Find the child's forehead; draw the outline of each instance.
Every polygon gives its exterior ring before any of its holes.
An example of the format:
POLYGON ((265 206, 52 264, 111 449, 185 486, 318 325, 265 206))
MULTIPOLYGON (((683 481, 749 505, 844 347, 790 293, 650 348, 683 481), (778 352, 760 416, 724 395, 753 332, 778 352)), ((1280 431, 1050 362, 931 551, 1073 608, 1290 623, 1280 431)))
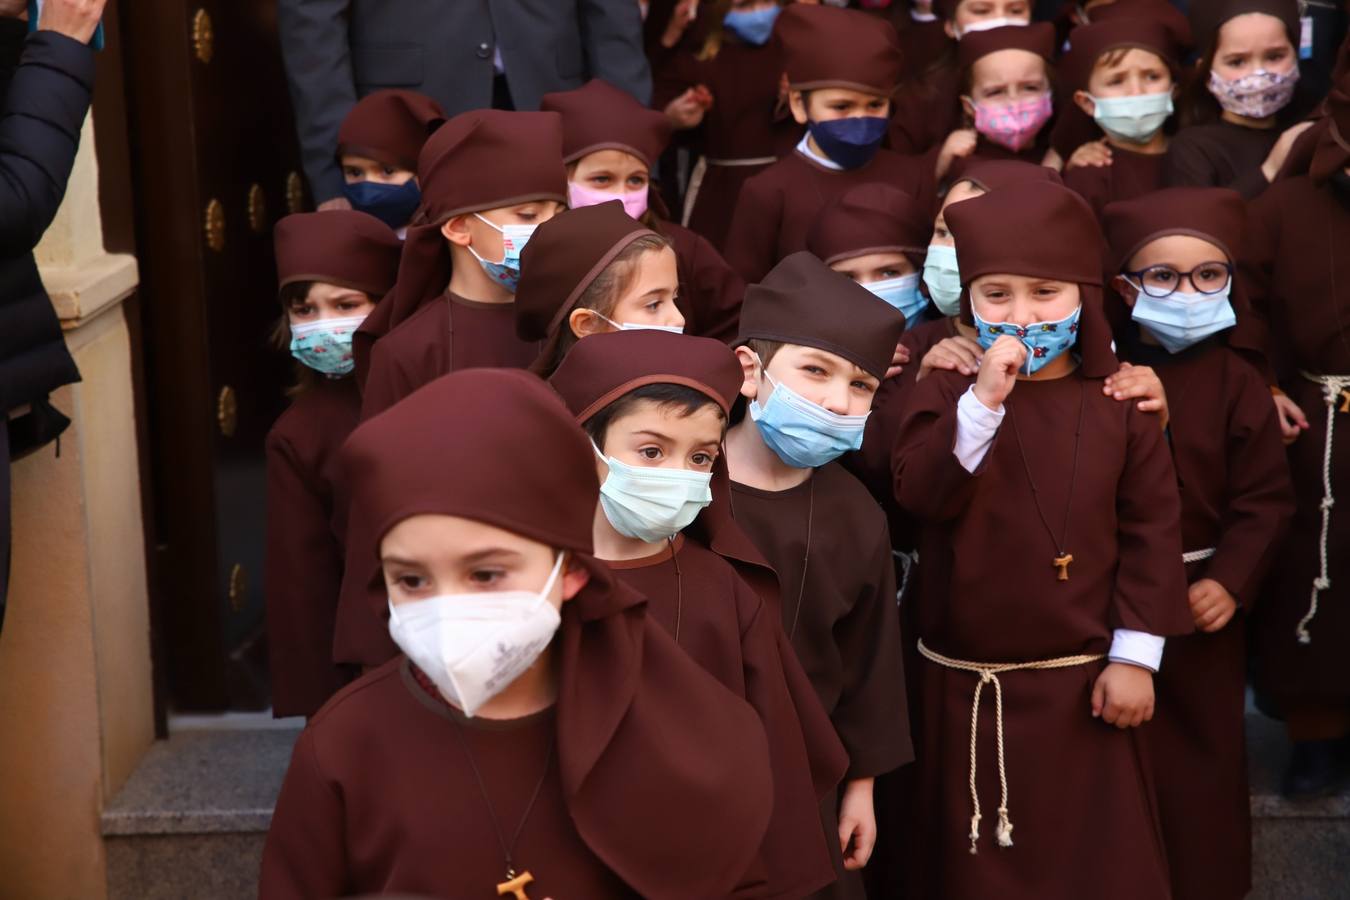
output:
POLYGON ((1049 285, 1074 286, 1074 282, 1037 275, 1028 275, 1012 273, 989 273, 978 276, 972 280, 971 286, 975 287, 984 284, 1010 284, 1016 286, 1049 285))
POLYGON ((889 99, 884 95, 871 93, 854 89, 846 88, 830 87, 828 88, 821 88, 810 91, 809 102, 817 103, 850 102, 860 104, 889 99))
POLYGON ((1195 234, 1170 234, 1157 237, 1142 245, 1129 262, 1135 268, 1166 263, 1184 266, 1207 262, 1229 262, 1227 254, 1217 243, 1195 234))
POLYGON ((822 348, 809 345, 790 343, 784 343, 781 349, 775 356, 774 361, 782 360, 786 362, 799 362, 811 360, 829 364, 832 368, 842 369, 849 372, 850 376, 858 374, 871 376, 867 372, 852 361, 840 355, 822 348))
POLYGON ((1009 48, 986 54, 974 62, 972 69, 972 73, 976 79, 992 80, 1001 79, 1043 76, 1047 70, 1046 61, 1036 53, 1018 48, 1009 48))
POLYGON ((1142 47, 1112 47, 1099 54, 1094 63, 1093 74, 1095 75, 1129 69, 1145 67, 1160 67, 1171 70, 1167 62, 1159 53, 1142 47))
POLYGON ((460 560, 502 556, 527 557, 540 554, 550 549, 540 542, 480 520, 450 514, 422 513, 404 518, 391 527, 381 541, 381 556, 413 560, 460 560))
POLYGON ((642 160, 633 154, 616 148, 608 148, 590 152, 581 157, 577 161, 578 168, 588 169, 611 168, 619 168, 627 170, 639 169, 645 171, 649 168, 642 160))

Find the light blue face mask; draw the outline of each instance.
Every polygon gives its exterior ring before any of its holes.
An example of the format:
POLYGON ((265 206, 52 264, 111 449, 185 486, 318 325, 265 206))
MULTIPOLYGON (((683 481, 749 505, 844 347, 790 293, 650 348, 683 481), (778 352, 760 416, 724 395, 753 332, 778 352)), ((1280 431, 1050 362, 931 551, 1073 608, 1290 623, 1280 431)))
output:
POLYGON ((1162 298, 1151 297, 1139 289, 1131 317, 1159 341, 1169 353, 1177 353, 1213 335, 1236 325, 1236 317, 1230 302, 1231 281, 1221 292, 1213 294, 1185 293, 1176 290, 1162 298))
POLYGON ((503 259, 497 263, 485 260, 469 245, 468 250, 477 260, 488 275, 508 289, 511 293, 515 293, 520 277, 520 254, 536 229, 537 225, 513 225, 499 226, 475 212, 474 217, 502 234, 503 252, 503 259))
POLYGON ((340 377, 350 374, 354 368, 352 349, 352 335, 365 319, 363 315, 349 317, 325 319, 291 326, 290 351, 293 357, 308 367, 331 377, 340 377))
POLYGON ((999 337, 1006 335, 1017 337, 1028 349, 1024 372, 1028 375, 1034 374, 1077 342, 1081 304, 1068 316, 1055 322, 1039 322, 1024 326, 1013 323, 989 323, 972 312, 977 331, 977 341, 984 350, 989 350, 999 337))
POLYGON ((958 315, 960 310, 961 283, 955 248, 950 246, 931 244, 928 249, 923 272, 923 279, 933 303, 944 316, 951 317, 958 315))
POLYGON ((908 275, 867 284, 863 286, 903 314, 906 319, 906 328, 912 327, 920 321, 928 301, 919 291, 920 273, 915 272, 908 275))
POLYGON ((758 46, 766 44, 771 36, 774 24, 781 10, 780 6, 776 5, 754 10, 730 10, 724 17, 722 26, 747 43, 758 46))
POLYGON ((748 407, 751 418, 755 422, 764 441, 786 465, 796 468, 816 468, 832 461, 848 451, 857 450, 862 446, 865 426, 869 414, 854 416, 836 414, 806 399, 784 384, 774 382, 760 363, 764 378, 774 389, 767 402, 761 406, 757 399, 750 402, 748 407))
POLYGON ((1171 92, 1167 92, 1117 97, 1092 97, 1094 104, 1093 119, 1107 135, 1126 142, 1142 144, 1148 142, 1163 126, 1174 110, 1171 92))
POLYGON ((659 331, 674 334, 684 334, 684 326, 668 326, 638 323, 618 322, 594 310, 590 311, 620 331, 633 331, 648 330, 659 331))
POLYGON ((611 456, 607 457, 593 444, 596 454, 610 469, 600 489, 600 502, 607 518, 616 531, 625 536, 650 543, 670 538, 687 527, 712 500, 711 473, 680 469, 633 466, 611 456))

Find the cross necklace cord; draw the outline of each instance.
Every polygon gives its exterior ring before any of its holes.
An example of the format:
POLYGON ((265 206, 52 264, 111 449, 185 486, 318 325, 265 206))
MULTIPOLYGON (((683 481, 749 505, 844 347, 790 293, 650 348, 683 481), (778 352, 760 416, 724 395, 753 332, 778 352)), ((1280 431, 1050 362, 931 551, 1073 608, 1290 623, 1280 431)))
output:
POLYGON ((1073 455, 1073 460, 1063 527, 1061 537, 1057 538, 1049 523, 1041 504, 1039 491, 1033 478, 1018 427, 1015 413, 1011 404, 1007 406, 1009 420, 1012 426, 1022 463, 1031 489, 1033 501, 1040 519, 1057 551, 1051 565, 1058 570, 1057 581, 1069 581, 1069 565, 1074 562, 1074 556, 1064 548, 1068 537, 1073 498, 1077 477, 1085 409, 1086 379, 1080 383, 1080 403, 1073 455))
POLYGON ((460 723, 455 721, 453 730, 468 761, 485 804, 496 836, 502 851, 506 867, 506 881, 496 886, 497 896, 514 895, 513 900, 530 900, 526 892, 526 886, 535 880, 529 870, 518 873, 514 868, 513 851, 541 793, 552 764, 556 742, 556 736, 550 740, 543 770, 510 843, 506 841, 484 780, 468 743, 462 732, 460 723))

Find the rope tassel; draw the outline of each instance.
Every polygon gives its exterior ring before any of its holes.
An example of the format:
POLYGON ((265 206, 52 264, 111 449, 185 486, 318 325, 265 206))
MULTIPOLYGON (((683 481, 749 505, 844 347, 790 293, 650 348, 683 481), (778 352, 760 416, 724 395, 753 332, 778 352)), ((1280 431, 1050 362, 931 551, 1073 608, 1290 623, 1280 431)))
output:
POLYGON ((1336 398, 1350 386, 1350 376, 1340 375, 1316 375, 1304 372, 1303 377, 1322 386, 1327 411, 1326 432, 1324 448, 1322 473, 1324 496, 1320 504, 1321 518, 1321 528, 1319 540, 1319 574, 1313 580, 1308 611, 1296 625, 1296 638, 1301 645, 1309 645, 1312 640, 1309 628, 1318 611, 1320 593, 1331 588, 1329 573, 1328 548, 1332 509, 1335 503, 1332 485, 1332 465, 1333 445, 1337 411, 1336 398))

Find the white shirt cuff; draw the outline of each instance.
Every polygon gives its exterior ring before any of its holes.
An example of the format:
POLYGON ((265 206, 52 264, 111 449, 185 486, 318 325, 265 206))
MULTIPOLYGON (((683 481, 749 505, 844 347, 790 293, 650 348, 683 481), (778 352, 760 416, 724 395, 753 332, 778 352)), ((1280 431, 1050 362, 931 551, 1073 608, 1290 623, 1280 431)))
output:
POLYGON ((972 386, 958 399, 954 454, 963 467, 972 474, 978 469, 993 442, 1006 411, 1001 403, 997 410, 991 410, 974 395, 972 386))
POLYGON ((1133 664, 1147 669, 1155 673, 1159 670, 1165 643, 1165 638, 1146 633, 1125 629, 1116 629, 1113 634, 1113 638, 1109 654, 1110 661, 1133 664))

